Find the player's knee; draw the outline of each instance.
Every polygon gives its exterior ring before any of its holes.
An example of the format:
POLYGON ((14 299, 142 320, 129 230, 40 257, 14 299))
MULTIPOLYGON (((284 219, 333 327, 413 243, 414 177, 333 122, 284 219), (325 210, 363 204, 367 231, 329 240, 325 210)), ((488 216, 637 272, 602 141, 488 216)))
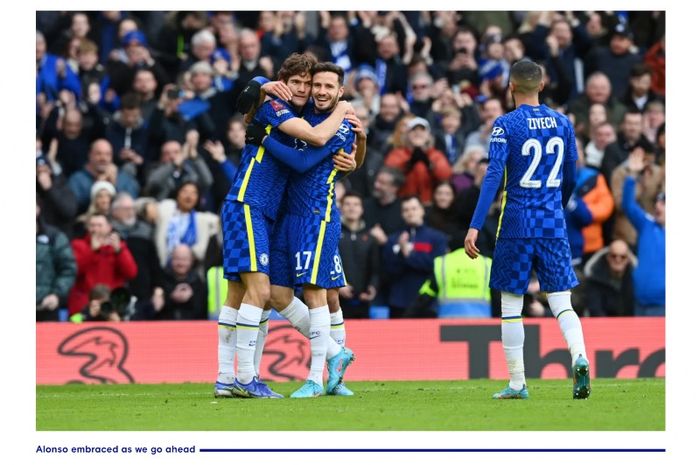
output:
POLYGON ((327 295, 325 289, 318 288, 314 286, 304 286, 304 298, 306 305, 310 308, 316 308, 321 307, 327 305, 327 295))
POLYGON ((566 310, 573 310, 573 307, 571 303, 571 290, 556 292, 547 294, 547 297, 550 308, 555 318, 562 312, 566 310))
POLYGON ((340 308, 339 293, 337 289, 331 289, 327 291, 327 300, 330 313, 336 313, 340 308))
POLYGON ((271 286, 270 301, 271 307, 279 311, 284 310, 292 301, 294 297, 293 289, 279 286, 271 286))
POLYGON ((243 284, 239 282, 235 281, 229 281, 227 288, 227 295, 225 301, 225 305, 229 307, 237 309, 240 308, 245 292, 245 288, 243 284))
POLYGON ((501 312, 503 317, 513 316, 517 316, 521 315, 523 306, 523 295, 520 295, 507 292, 501 292, 501 312))

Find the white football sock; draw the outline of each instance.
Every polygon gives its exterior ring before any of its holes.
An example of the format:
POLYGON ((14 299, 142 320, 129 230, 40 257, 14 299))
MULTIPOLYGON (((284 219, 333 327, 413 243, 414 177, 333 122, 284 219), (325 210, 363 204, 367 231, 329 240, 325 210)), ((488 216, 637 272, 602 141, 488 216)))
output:
MULTIPOLYGON (((278 312, 289 321, 291 325, 307 338, 309 338, 310 322, 309 309, 301 300, 296 297, 294 297, 291 303, 285 309, 278 312)), ((329 335, 328 348, 326 358, 327 360, 333 357, 339 353, 341 348, 335 340, 329 335)))
POLYGON ((219 315, 218 324, 218 373, 217 380, 226 384, 232 384, 235 378, 234 363, 236 348, 236 323, 238 310, 227 306, 223 306, 219 315))
POLYGON ((502 317, 501 321, 502 337, 502 342, 510 378, 509 386, 515 390, 521 390, 525 384, 525 375, 523 350, 525 337, 522 316, 523 296, 505 292, 502 292, 502 317))
POLYGON ((578 316, 573 309, 571 302, 571 291, 551 293, 547 296, 551 311, 557 320, 562 334, 566 340, 572 359, 572 366, 580 354, 588 361, 586 352, 582 328, 580 320, 578 316))
POLYGON ((309 336, 311 348, 311 366, 309 375, 307 379, 311 380, 323 387, 323 373, 324 369, 328 343, 330 338, 330 315, 328 305, 309 310, 310 318, 310 331, 309 336))
POLYGON ((294 297, 291 303, 284 309, 278 312, 289 321, 291 325, 307 338, 309 337, 310 322, 309 311, 308 307, 298 298, 294 297))
POLYGON ((339 345, 343 347, 345 346, 346 338, 346 334, 343 317, 342 309, 340 309, 336 312, 330 314, 330 320, 331 324, 330 335, 333 340, 339 345))
POLYGON ((269 331, 269 317, 272 310, 264 310, 261 315, 261 320, 259 326, 258 334, 256 343, 254 359, 254 365, 256 376, 260 377, 260 366, 263 353, 264 349, 265 341, 269 331))
POLYGON ((263 309, 252 305, 243 303, 238 313, 237 324, 237 351, 238 357, 237 378, 241 383, 246 384, 250 383, 253 379, 256 373, 254 363, 255 349, 259 331, 259 326, 263 309))

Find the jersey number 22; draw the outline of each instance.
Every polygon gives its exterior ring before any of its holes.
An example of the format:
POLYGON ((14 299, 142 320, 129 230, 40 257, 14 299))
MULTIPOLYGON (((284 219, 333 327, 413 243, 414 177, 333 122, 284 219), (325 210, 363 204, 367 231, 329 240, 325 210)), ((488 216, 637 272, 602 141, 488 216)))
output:
MULTIPOLYGON (((533 176, 542 158, 542 146, 540 141, 536 139, 528 139, 522 146, 521 155, 526 156, 534 155, 527 170, 519 182, 520 186, 524 188, 541 188, 542 184, 541 180, 532 179, 533 176)), ((561 182, 557 177, 561 167, 564 150, 564 142, 562 138, 558 137, 554 137, 548 140, 545 149, 547 154, 556 154, 556 160, 552 169, 546 181, 546 187, 552 188, 559 187, 561 182)))

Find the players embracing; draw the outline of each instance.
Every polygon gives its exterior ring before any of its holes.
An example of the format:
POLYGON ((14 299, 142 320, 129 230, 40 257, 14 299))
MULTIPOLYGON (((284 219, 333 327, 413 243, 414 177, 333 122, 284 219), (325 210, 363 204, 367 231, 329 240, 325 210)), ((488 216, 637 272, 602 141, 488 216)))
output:
MULTIPOLYGON (((283 64, 279 74, 280 82, 266 83, 261 88, 284 98, 272 98, 248 114, 253 123, 249 125, 241 167, 221 212, 224 237, 224 271, 229 282, 228 297, 219 317, 219 372, 215 386, 215 396, 281 398, 258 378, 260 360, 267 330, 266 322, 270 306, 274 307, 312 342, 312 363, 309 379, 292 397, 314 397, 323 393, 323 370, 326 359, 329 371, 328 394, 344 394, 341 377, 354 358, 353 352, 339 345, 330 336, 330 319, 326 289, 345 285, 338 251, 339 221, 334 200, 334 187, 339 168, 347 171, 355 167, 353 159, 345 155, 353 151, 354 132, 362 129, 358 119, 350 115, 351 105, 339 101, 342 91, 342 75, 314 68, 323 84, 317 84, 319 100, 315 107, 308 102, 315 59, 309 55, 292 54, 283 64), (304 297, 309 307, 294 296, 293 287, 298 284, 304 286, 304 297), (233 359, 238 353, 238 372, 233 374, 233 359)), ((243 94, 257 98, 257 87, 252 80, 243 94)))

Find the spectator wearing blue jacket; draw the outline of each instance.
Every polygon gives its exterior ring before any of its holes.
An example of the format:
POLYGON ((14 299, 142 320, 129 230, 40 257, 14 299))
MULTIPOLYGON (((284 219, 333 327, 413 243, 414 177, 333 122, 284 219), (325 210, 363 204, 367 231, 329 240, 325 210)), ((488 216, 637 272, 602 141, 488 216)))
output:
POLYGON ((425 210, 417 197, 413 196, 403 199, 401 209, 402 217, 406 225, 404 229, 389 236, 388 240, 383 249, 383 263, 385 275, 388 280, 388 302, 390 310, 390 318, 400 318, 416 298, 423 283, 432 276, 434 259, 448 252, 446 235, 435 229, 424 225, 425 210))
POLYGON ((47 52, 47 45, 44 36, 41 32, 36 31, 36 85, 37 107, 37 116, 43 106, 57 100, 60 91, 67 90, 73 93, 77 100, 81 94, 81 86, 79 77, 66 63, 64 59, 47 52))
POLYGON ((665 316, 665 193, 660 193, 656 199, 653 216, 642 209, 635 199, 636 179, 644 168, 643 156, 632 154, 628 160, 629 175, 625 179, 623 190, 623 210, 638 233, 638 265, 633 274, 635 301, 635 315, 642 316, 665 316))

